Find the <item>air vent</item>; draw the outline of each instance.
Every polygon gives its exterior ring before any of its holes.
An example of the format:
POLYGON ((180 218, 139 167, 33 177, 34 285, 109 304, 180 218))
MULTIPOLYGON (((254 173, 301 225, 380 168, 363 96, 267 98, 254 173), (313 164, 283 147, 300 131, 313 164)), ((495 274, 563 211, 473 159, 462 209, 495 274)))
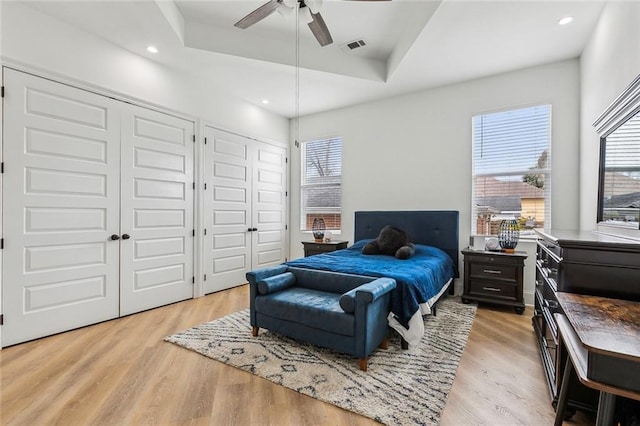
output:
POLYGON ((353 41, 352 41, 342 45, 342 50, 349 51, 351 51, 366 46, 366 42, 362 39, 358 39, 353 41))

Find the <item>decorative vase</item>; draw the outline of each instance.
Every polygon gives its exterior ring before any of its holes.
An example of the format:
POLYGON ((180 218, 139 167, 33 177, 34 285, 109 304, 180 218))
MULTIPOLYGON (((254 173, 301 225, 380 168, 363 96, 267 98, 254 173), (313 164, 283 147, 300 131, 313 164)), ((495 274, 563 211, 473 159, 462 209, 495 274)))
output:
POLYGON ((503 220, 499 227, 498 234, 498 238, 500 246, 505 252, 514 252, 519 240, 519 226, 517 220, 513 219, 511 220, 503 220))
POLYGON ((325 221, 321 218, 315 218, 312 225, 312 231, 315 242, 323 242, 324 237, 324 233, 326 229, 325 221))

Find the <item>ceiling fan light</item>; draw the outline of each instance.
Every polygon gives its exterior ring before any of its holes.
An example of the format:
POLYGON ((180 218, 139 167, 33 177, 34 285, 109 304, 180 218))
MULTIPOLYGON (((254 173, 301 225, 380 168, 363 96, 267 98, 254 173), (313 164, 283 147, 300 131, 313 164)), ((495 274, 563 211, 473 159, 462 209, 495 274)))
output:
POLYGON ((308 24, 313 22, 313 18, 310 10, 309 7, 301 7, 299 10, 299 16, 303 21, 304 22, 308 24))
POLYGON ((293 7, 290 7, 283 2, 281 2, 276 10, 281 16, 286 17, 291 15, 294 9, 293 7))

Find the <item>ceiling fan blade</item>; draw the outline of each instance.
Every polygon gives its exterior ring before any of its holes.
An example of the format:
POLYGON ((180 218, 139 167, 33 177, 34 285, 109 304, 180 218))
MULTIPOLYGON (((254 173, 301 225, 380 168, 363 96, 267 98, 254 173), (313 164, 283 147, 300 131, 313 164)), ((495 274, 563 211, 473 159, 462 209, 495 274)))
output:
POLYGON ((304 3, 309 9, 312 13, 319 13, 321 10, 323 2, 323 0, 304 0, 304 3))
POLYGON ((270 0, 269 2, 264 4, 247 15, 234 24, 234 26, 243 29, 245 29, 251 26, 265 18, 275 12, 278 8, 281 0, 270 0))
POLYGON ((308 25, 317 40, 322 47, 332 43, 333 41, 332 37, 325 22, 320 13, 311 13, 313 20, 312 22, 308 23, 308 25))

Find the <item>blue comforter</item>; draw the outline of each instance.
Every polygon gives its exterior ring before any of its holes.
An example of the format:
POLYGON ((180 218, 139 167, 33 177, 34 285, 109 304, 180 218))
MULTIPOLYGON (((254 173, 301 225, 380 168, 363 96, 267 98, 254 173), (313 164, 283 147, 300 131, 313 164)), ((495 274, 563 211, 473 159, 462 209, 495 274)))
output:
POLYGON ((407 329, 410 318, 419 310, 419 304, 425 303, 431 298, 436 295, 449 280, 454 277, 454 268, 452 259, 443 251, 435 247, 422 245, 416 245, 415 255, 403 261, 392 256, 382 255, 363 255, 361 251, 363 246, 371 240, 363 240, 357 242, 349 248, 289 261, 285 264, 295 267, 332 271, 377 277, 386 277, 395 278, 397 285, 391 296, 391 310, 401 324, 407 329))

